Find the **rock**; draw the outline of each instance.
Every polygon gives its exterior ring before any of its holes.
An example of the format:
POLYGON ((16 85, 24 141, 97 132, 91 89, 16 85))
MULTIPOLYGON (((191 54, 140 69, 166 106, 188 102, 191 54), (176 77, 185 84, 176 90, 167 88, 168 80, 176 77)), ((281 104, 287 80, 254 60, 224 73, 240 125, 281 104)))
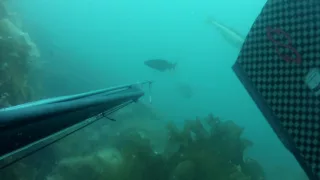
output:
MULTIPOLYGON (((21 51, 26 51, 30 57, 34 57, 36 58, 40 57, 40 53, 37 47, 31 39, 28 33, 26 33, 21 30, 8 19, 6 18, 0 20, 0 25, 1 43, 5 43, 9 44, 13 46, 14 50, 21 51)), ((13 52, 8 52, 11 53, 13 52)))

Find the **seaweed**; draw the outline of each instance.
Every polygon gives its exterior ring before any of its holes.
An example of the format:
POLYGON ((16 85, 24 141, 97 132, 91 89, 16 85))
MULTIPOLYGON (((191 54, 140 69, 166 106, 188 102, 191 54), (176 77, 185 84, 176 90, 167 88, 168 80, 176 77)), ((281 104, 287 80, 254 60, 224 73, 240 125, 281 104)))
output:
POLYGON ((71 179, 102 180, 148 180, 152 179, 157 180, 195 180, 199 179, 206 180, 263 180, 265 176, 264 171, 257 161, 248 157, 244 159, 244 150, 254 145, 251 141, 242 137, 243 129, 232 121, 223 121, 211 114, 207 117, 202 119, 188 120, 184 121, 182 128, 178 128, 174 122, 170 121, 167 123, 166 130, 160 132, 167 134, 168 139, 163 151, 159 151, 155 150, 152 144, 157 143, 157 139, 149 138, 147 129, 129 127, 115 134, 103 132, 107 129, 102 122, 89 130, 82 131, 82 133, 75 134, 49 148, 35 154, 26 161, 18 163, 5 170, 5 173, 0 174, 5 179, 15 180, 22 179, 32 179, 63 180, 71 179), (88 138, 92 133, 103 130, 100 137, 88 138), (89 144, 83 144, 84 137, 88 139, 89 144), (48 157, 45 161, 41 161, 39 156, 48 157))
MULTIPOLYGON (((258 175, 249 170, 246 162, 243 161, 243 151, 252 144, 250 141, 241 138, 243 128, 241 128, 231 121, 221 122, 218 118, 214 119, 210 114, 207 122, 209 122, 211 135, 207 132, 198 118, 195 121, 186 123, 185 126, 189 126, 190 132, 195 134, 193 141, 186 146, 180 146, 180 148, 173 157, 169 159, 172 168, 176 166, 183 161, 192 161, 195 165, 194 179, 219 179, 223 180, 244 179, 246 178, 256 180, 263 178, 264 176, 263 172, 259 172, 258 175), (246 172, 241 170, 246 167, 246 172)), ((188 133, 181 131, 180 136, 184 134, 185 138, 189 138, 188 133)), ((261 169, 258 163, 254 165, 261 169)), ((176 143, 181 143, 181 141, 177 141, 176 143)))
POLYGON ((108 136, 108 145, 104 148, 92 151, 90 155, 64 158, 58 163, 54 171, 50 174, 50 178, 57 180, 72 179, 87 179, 102 180, 106 179, 113 180, 195 180, 199 179, 206 180, 263 180, 265 175, 263 170, 258 162, 249 158, 244 159, 243 154, 245 149, 253 145, 252 142, 241 137, 244 129, 235 124, 233 121, 222 121, 218 118, 211 115, 204 119, 188 120, 184 122, 184 126, 181 130, 172 122, 168 122, 167 127, 168 138, 166 149, 162 152, 158 152, 153 149, 152 144, 152 140, 140 129, 136 129, 132 128, 122 132, 115 136, 108 136), (170 149, 172 147, 176 148, 170 149))

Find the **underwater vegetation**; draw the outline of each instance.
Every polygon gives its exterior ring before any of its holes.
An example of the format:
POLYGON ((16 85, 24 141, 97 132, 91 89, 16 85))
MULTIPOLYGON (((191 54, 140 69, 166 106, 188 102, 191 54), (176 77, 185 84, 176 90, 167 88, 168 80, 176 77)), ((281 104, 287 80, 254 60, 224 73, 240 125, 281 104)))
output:
POLYGON ((0 1, 0 108, 11 106, 27 102, 36 99, 37 94, 35 90, 30 82, 29 73, 31 66, 35 60, 39 58, 40 54, 36 46, 31 39, 27 33, 22 31, 14 22, 12 15, 8 9, 4 1, 0 1))
MULTIPOLYGON (((72 179, 87 180, 196 180, 261 180, 265 178, 264 172, 258 162, 250 158, 244 158, 244 150, 251 146, 252 142, 241 137, 243 129, 231 121, 223 121, 211 114, 204 119, 186 120, 183 124, 183 129, 179 128, 174 122, 169 122, 163 126, 164 130, 156 131, 154 121, 143 122, 145 126, 124 127, 129 122, 114 122, 119 126, 116 133, 110 133, 110 129, 106 126, 101 126, 105 131, 99 133, 92 131, 83 132, 82 136, 63 143, 57 143, 50 147, 10 166, 0 171, 0 177, 4 180, 68 180, 72 179), (160 143, 160 137, 166 137, 165 141, 160 143)), ((0 108, 12 106, 38 99, 39 93, 36 87, 36 81, 30 78, 31 67, 40 57, 39 51, 26 31, 25 33, 14 20, 4 1, 0 0, 0 108)), ((162 121, 141 104, 128 113, 125 118, 131 120, 136 125, 140 118, 137 114, 146 114, 142 121, 150 119, 162 121)), ((161 71, 176 68, 174 63, 164 63, 158 60, 154 61, 145 64, 152 68, 161 71)), ((188 98, 192 96, 193 92, 190 87, 181 85, 179 90, 188 98)))
MULTIPOLYGON (((55 144, 44 152, 39 152, 32 158, 26 161, 22 161, 6 169, 1 175, 5 179, 15 180, 34 179, 61 180, 77 179, 94 180, 182 180, 263 180, 265 177, 263 169, 256 160, 249 158, 244 158, 244 152, 246 148, 252 146, 252 142, 241 137, 242 133, 244 129, 235 124, 233 121, 223 121, 211 114, 207 117, 202 119, 198 118, 194 120, 186 120, 181 127, 173 122, 169 122, 161 121, 166 125, 159 136, 166 136, 166 141, 163 145, 162 150, 155 148, 154 144, 158 143, 158 138, 149 136, 147 126, 142 128, 134 127, 130 127, 112 132, 107 127, 97 123, 97 126, 100 130, 100 137, 93 134, 98 129, 93 129, 81 132, 81 136, 75 136, 65 142, 62 141, 55 144), (45 161, 38 156, 45 156, 45 161)), ((135 113, 127 111, 126 117, 135 113)), ((138 107, 134 109, 139 109, 143 107, 138 107)), ((146 117, 151 117, 149 113, 146 117)))

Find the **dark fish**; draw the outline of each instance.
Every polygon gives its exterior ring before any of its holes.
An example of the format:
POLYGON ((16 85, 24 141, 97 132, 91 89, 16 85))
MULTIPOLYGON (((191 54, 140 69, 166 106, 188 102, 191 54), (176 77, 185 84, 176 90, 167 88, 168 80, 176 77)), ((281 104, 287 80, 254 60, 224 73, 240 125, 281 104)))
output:
POLYGON ((49 50, 49 54, 51 58, 52 57, 54 56, 54 51, 53 50, 49 50))
POLYGON ((168 61, 160 59, 151 59, 153 60, 148 60, 144 62, 145 65, 153 69, 155 69, 161 72, 163 72, 167 70, 174 70, 176 66, 176 63, 172 63, 168 61))
POLYGON ((192 97, 194 93, 192 87, 190 85, 183 83, 179 83, 177 87, 178 92, 182 95, 181 96, 188 99, 192 97))

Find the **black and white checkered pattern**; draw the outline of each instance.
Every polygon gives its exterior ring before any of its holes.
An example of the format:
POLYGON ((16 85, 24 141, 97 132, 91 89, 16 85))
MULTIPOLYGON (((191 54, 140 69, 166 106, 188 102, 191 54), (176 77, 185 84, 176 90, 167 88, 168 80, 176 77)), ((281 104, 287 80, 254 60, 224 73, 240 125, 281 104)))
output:
POLYGON ((239 56, 237 62, 273 112, 275 116, 279 119, 283 129, 292 137, 292 142, 299 152, 301 157, 306 165, 311 169, 312 173, 320 179, 320 97, 310 90, 305 82, 305 78, 309 71, 314 68, 320 68, 320 0, 269 0, 266 4, 250 31, 243 46, 239 56), (286 61, 282 58, 286 55, 295 60, 295 51, 291 49, 293 48, 301 55, 301 63, 297 63, 293 60, 286 61), (270 33, 275 41, 271 41, 267 33, 268 28, 273 30, 280 29, 287 34, 287 38, 283 33, 276 34, 274 31, 270 33), (284 47, 290 43, 292 48, 284 47))

